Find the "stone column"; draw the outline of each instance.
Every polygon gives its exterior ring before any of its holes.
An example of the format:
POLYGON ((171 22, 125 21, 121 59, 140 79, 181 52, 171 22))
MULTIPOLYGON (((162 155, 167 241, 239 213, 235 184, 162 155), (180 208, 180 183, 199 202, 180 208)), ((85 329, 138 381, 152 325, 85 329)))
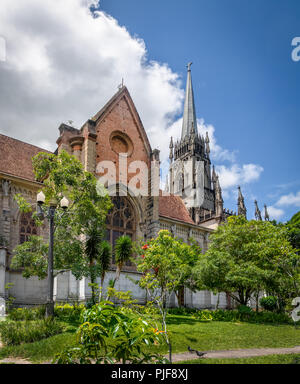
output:
POLYGON ((5 306, 5 279, 6 261, 6 257, 7 253, 6 248, 2 247, 0 247, 0 316, 4 316, 5 314, 6 309, 5 306))

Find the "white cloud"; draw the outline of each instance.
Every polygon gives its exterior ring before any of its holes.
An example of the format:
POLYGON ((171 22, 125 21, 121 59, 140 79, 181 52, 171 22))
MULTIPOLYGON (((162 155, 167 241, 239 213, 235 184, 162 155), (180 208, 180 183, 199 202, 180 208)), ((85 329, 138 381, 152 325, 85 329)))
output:
POLYGON ((259 165, 255 164, 246 164, 242 165, 234 164, 229 167, 222 165, 216 167, 216 170, 219 175, 220 182, 221 186, 224 190, 229 189, 235 188, 239 185, 247 184, 258 180, 260 176, 264 169, 259 165))
POLYGON ((279 209, 273 206, 268 206, 268 212, 271 220, 275 219, 276 220, 280 219, 284 214, 285 212, 281 209, 279 209))
MULTIPOLYGON (((13 2, 9 0, 1 0, 0 35, 5 38, 7 47, 7 61, 0 64, 0 132, 54 151, 60 123, 72 120, 78 129, 89 118, 98 112, 115 93, 123 77, 143 122, 153 148, 160 149, 163 169, 167 169, 170 135, 177 139, 181 133, 182 119, 174 120, 182 110, 184 93, 179 75, 171 70, 167 64, 148 60, 145 42, 141 39, 133 36, 112 17, 100 11, 93 17, 88 7, 97 4, 97 0, 21 0, 13 2)), ((221 164, 225 161, 230 161, 230 166, 219 165, 217 169, 220 173, 220 181, 226 195, 228 190, 240 184, 249 183, 258 179, 263 169, 259 165, 251 164, 240 165, 236 163, 236 152, 222 148, 217 142, 214 127, 199 118, 198 127, 201 134, 209 132, 212 162, 221 164)))
POLYGON ((226 160, 232 162, 236 161, 236 151, 230 151, 221 147, 221 146, 217 144, 217 141, 215 135, 215 129, 213 125, 209 124, 205 124, 205 122, 203 118, 199 119, 198 120, 198 129, 199 133, 205 137, 207 131, 210 140, 211 158, 216 161, 222 161, 226 160))
POLYGON ((300 207, 300 191, 296 192, 298 193, 289 193, 291 194, 281 196, 280 198, 276 203, 277 206, 293 206, 300 207))
POLYGON ((132 96, 148 134, 153 147, 159 146, 163 152, 162 157, 167 157, 168 134, 163 135, 161 131, 169 126, 182 108, 183 94, 179 77, 165 64, 147 60, 147 52, 144 41, 129 34, 125 27, 120 26, 116 20, 103 12, 97 12, 97 17, 92 17, 88 7, 97 4, 97 0, 20 0, 16 2, 1 0, 0 35, 5 37, 7 45, 7 61, 0 64, 0 81, 1 85, 0 104, 0 132, 53 150, 58 134, 58 125, 70 119, 74 121, 74 126, 79 127, 89 118, 98 112, 116 91, 123 77, 132 96))

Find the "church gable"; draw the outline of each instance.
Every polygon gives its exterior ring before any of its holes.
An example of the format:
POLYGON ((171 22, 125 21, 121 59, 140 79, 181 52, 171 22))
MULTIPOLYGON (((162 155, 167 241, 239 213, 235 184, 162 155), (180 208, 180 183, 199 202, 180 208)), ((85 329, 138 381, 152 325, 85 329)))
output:
MULTIPOLYGON (((123 87, 104 107, 92 120, 95 122, 95 128, 97 137, 96 142, 96 165, 101 162, 106 161, 113 161, 116 167, 117 181, 119 172, 119 153, 127 153, 128 168, 133 161, 143 161, 149 170, 150 165, 151 147, 144 128, 138 114, 127 88, 123 87)), ((128 174, 128 181, 136 173, 128 174)))

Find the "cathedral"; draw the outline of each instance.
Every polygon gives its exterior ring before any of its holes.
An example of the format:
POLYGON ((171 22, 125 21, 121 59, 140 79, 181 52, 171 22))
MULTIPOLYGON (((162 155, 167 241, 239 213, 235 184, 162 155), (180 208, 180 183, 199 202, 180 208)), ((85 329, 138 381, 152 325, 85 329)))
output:
MULTIPOLYGON (((67 124, 60 124, 56 155, 65 150, 83 163, 83 168, 102 180, 106 178, 105 187, 110 188, 110 179, 105 171, 107 163, 113 165, 115 178, 114 182, 115 192, 112 198, 114 205, 107 218, 106 238, 113 247, 118 237, 126 234, 134 240, 152 238, 161 229, 167 229, 175 236, 187 242, 192 238, 196 240, 204 253, 207 249, 210 235, 219 224, 225 221, 228 216, 234 214, 223 208, 222 192, 218 177, 210 159, 210 143, 208 134, 204 137, 198 132, 190 64, 188 69, 181 138, 175 142, 170 138, 169 170, 166 185, 163 191, 159 189, 159 180, 160 154, 159 150, 152 148, 137 110, 127 88, 122 85, 118 91, 96 115, 91 118, 79 129, 67 124), (142 164, 147 175, 149 175, 145 193, 137 193, 130 186, 138 183, 136 164, 142 164), (125 158, 127 169, 120 165, 120 157, 125 158)), ((22 194, 36 210, 36 195, 42 188, 42 184, 35 180, 32 167, 32 157, 39 153, 48 151, 1 134, 0 135, 0 299, 13 296, 15 305, 33 305, 45 303, 47 295, 47 282, 34 277, 28 279, 22 278, 22 270, 13 270, 10 266, 14 248, 27 240, 30 235, 39 235, 47 239, 49 227, 47 222, 37 229, 30 213, 21 213, 14 198, 14 194, 22 194)), ((86 278, 79 281, 68 271, 55 278, 54 289, 55 300, 62 302, 85 301, 92 295, 86 278)), ((215 308, 217 300, 221 309, 230 306, 230 299, 224 294, 216 295, 208 291, 192 292, 186 288, 178 304, 174 295, 171 305, 175 306, 179 304, 197 308, 215 308)), ((140 276, 134 266, 129 263, 124 266, 119 280, 116 285, 117 290, 131 291, 134 298, 143 303, 147 301, 146 293, 126 277, 130 276, 137 280, 140 276)), ((238 207, 238 214, 246 215, 244 199, 239 188, 238 207)), ((104 289, 115 272, 116 267, 112 258, 111 267, 104 284, 104 289)), ((257 207, 256 215, 262 215, 257 207)))

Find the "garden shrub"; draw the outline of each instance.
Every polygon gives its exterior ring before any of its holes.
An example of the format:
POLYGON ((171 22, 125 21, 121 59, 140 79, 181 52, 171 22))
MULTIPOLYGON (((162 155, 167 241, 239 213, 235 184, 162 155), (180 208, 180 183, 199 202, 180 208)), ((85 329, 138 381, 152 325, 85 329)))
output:
POLYGON ((16 345, 38 341, 63 332, 63 327, 60 323, 50 318, 49 319, 29 321, 5 321, 0 323, 0 333, 2 342, 6 345, 16 345))
POLYGON ((173 315, 175 314, 190 315, 191 317, 201 321, 217 321, 234 322, 238 321, 254 323, 262 323, 285 324, 294 324, 288 313, 279 313, 268 311, 255 312, 250 308, 245 306, 241 306, 236 310, 226 310, 222 309, 214 310, 201 310, 189 311, 189 309, 185 308, 188 311, 184 311, 180 308, 169 309, 168 313, 173 315))
POLYGON ((61 320, 68 321, 78 321, 83 310, 85 310, 85 306, 83 304, 77 305, 63 304, 65 305, 56 305, 54 309, 54 313, 57 318, 61 320))
POLYGON ((208 310, 200 310, 202 311, 198 311, 192 316, 201 321, 212 321, 213 319, 212 311, 208 310))
POLYGON ((264 309, 268 311, 275 311, 277 308, 277 298, 273 296, 268 296, 260 299, 260 306, 264 309))
POLYGON ((21 308, 14 308, 9 311, 8 316, 9 319, 15 321, 28 321, 42 319, 45 317, 45 306, 36 306, 38 307, 28 308, 27 307, 21 308))
POLYGON ((178 307, 176 308, 169 308, 168 310, 168 314, 175 315, 187 315, 194 314, 198 312, 198 309, 194 308, 182 307, 178 307))
POLYGON ((54 362, 61 364, 89 364, 93 362, 97 364, 106 363, 112 364, 116 362, 129 363, 165 362, 165 358, 158 354, 149 353, 141 349, 152 344, 158 345, 160 341, 160 331, 141 318, 140 315, 129 308, 125 308, 115 305, 111 302, 107 301, 103 302, 83 311, 81 315, 81 324, 77 331, 77 343, 76 347, 69 348, 56 355, 54 362))

